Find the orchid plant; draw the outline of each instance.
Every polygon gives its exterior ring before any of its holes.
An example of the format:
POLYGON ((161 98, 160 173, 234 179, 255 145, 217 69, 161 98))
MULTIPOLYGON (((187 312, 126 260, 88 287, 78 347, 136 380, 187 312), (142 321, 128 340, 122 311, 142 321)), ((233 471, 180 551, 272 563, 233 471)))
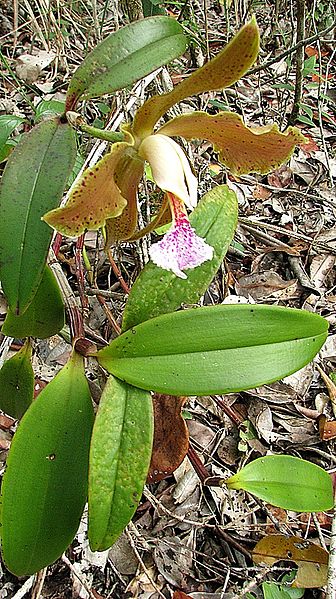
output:
MULTIPOLYGON (((176 445, 174 435, 186 430, 180 411, 186 396, 237 392, 273 382, 301 368, 313 358, 326 339, 328 323, 317 314, 274 306, 224 305, 178 310, 182 304, 197 304, 218 269, 234 235, 238 211, 236 194, 226 185, 218 185, 198 201, 197 180, 181 147, 173 138, 206 139, 213 144, 221 162, 236 176, 253 171, 264 173, 281 165, 304 138, 298 129, 290 127, 282 134, 276 125, 249 128, 237 114, 223 111, 213 116, 197 111, 162 122, 161 118, 175 104, 192 95, 229 86, 239 79, 255 61, 259 50, 259 32, 254 18, 243 27, 223 51, 165 95, 150 97, 136 113, 133 122, 122 125, 120 132, 96 131, 75 112, 79 99, 101 96, 131 84, 184 52, 186 44, 181 25, 169 17, 154 17, 133 23, 106 38, 86 57, 69 82, 65 113, 42 121, 25 134, 8 159, 0 189, 0 279, 9 308, 1 332, 11 338, 26 338, 22 348, 0 369, 0 409, 20 421, 11 444, 1 488, 1 550, 6 567, 18 576, 31 574, 52 563, 66 550, 76 534, 86 501, 89 507, 88 537, 92 550, 104 550, 114 543, 134 515, 146 480, 158 480, 179 465, 167 459, 165 420, 175 413, 169 447, 176 445), (85 335, 83 315, 54 256, 47 258, 54 229, 73 238, 89 230, 104 229, 107 247, 118 241, 131 241, 172 220, 171 229, 150 250, 151 260, 143 269, 129 292, 122 320, 121 334, 98 350, 85 335), (65 322, 65 305, 73 348, 69 360, 34 400, 34 379, 31 337, 46 338, 60 333, 65 322), (72 188, 65 206, 58 207, 76 161, 76 127, 113 142, 111 150, 96 165, 88 168, 72 188), (137 192, 148 162, 154 180, 164 193, 161 207, 149 226, 137 231, 137 192), (92 356, 108 375, 95 415, 85 371, 85 356, 92 356), (165 465, 158 464, 157 447, 165 465)), ((328 472, 290 456, 266 456, 220 484, 243 489, 267 501, 291 510, 321 511, 333 507, 332 485, 328 472)), ((183 459, 189 443, 185 436, 179 462, 183 459)), ((84 299, 83 274, 79 287, 84 299)))
POLYGON ((191 112, 172 119, 155 129, 162 116, 175 104, 192 95, 224 88, 232 85, 247 72, 256 59, 259 51, 259 31, 254 17, 217 56, 166 94, 152 97, 137 111, 133 123, 121 126, 124 140, 112 145, 112 150, 94 166, 86 170, 72 190, 66 206, 49 211, 44 217, 45 221, 61 233, 70 236, 80 236, 88 229, 106 228, 107 244, 139 237, 135 232, 137 223, 137 190, 144 171, 145 162, 149 163, 155 183, 166 193, 161 209, 151 226, 146 228, 143 234, 157 226, 166 215, 169 206, 173 224, 161 241, 151 246, 150 256, 155 264, 174 273, 177 277, 186 278, 185 270, 193 268, 212 258, 214 249, 195 233, 189 222, 186 210, 195 208, 197 201, 197 180, 182 149, 172 138, 181 137, 187 140, 204 139, 212 143, 219 154, 219 159, 235 176, 252 172, 266 173, 277 168, 288 159, 297 144, 305 142, 305 138, 297 128, 290 127, 283 133, 279 132, 277 125, 258 127, 247 127, 239 115, 231 112, 222 112, 212 116, 200 111, 191 112))

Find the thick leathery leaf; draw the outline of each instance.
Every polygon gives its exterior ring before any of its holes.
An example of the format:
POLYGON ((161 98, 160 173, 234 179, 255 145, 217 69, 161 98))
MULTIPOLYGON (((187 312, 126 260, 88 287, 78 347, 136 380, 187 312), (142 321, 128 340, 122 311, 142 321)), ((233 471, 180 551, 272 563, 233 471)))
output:
POLYGON ((286 561, 295 562, 298 567, 294 582, 290 586, 296 588, 311 588, 322 587, 327 583, 328 553, 325 549, 313 542, 301 537, 287 536, 277 534, 263 537, 253 549, 252 556, 254 562, 258 564, 261 563, 271 566, 280 561, 286 561))
POLYGON ((41 392, 23 417, 15 434, 9 454, 2 485, 2 548, 3 558, 7 568, 17 576, 33 574, 56 560, 65 550, 75 536, 87 496, 87 485, 89 446, 94 417, 88 384, 85 377, 82 357, 74 354, 69 362, 41 392))
POLYGON ((92 550, 103 550, 109 547, 115 542, 131 519, 139 502, 146 479, 152 450, 153 428, 152 402, 150 394, 110 377, 104 389, 97 414, 92 436, 90 455, 89 488, 89 539, 92 550))
POLYGON ((122 195, 115 181, 115 174, 126 153, 134 151, 127 142, 114 143, 111 152, 107 154, 95 165, 85 170, 81 178, 73 188, 67 203, 64 207, 57 208, 44 215, 43 220, 62 234, 75 237, 84 233, 86 229, 96 230, 105 225, 106 219, 120 215, 127 204, 127 200, 122 195))
POLYGON ((97 97, 127 87, 164 64, 183 54, 186 48, 186 40, 181 25, 174 19, 167 17, 151 17, 130 24, 113 33, 100 43, 84 60, 71 79, 67 93, 66 110, 72 110, 80 96, 87 98, 97 97))
POLYGON ((231 41, 218 55, 176 86, 171 92, 160 96, 155 96, 146 101, 142 107, 136 113, 133 130, 135 135, 144 138, 152 132, 155 124, 164 113, 175 104, 190 96, 208 91, 217 90, 230 86, 244 75, 256 59, 259 49, 259 31, 255 19, 253 17, 235 36, 231 41))
POLYGON ((41 281, 35 296, 30 304, 24 313, 18 316, 12 313, 9 308, 2 328, 2 332, 9 336, 21 338, 31 336, 45 339, 59 332, 64 325, 65 319, 63 300, 57 283, 53 274, 50 268, 46 266, 43 273, 41 281))
POLYGON ((117 377, 137 387, 173 395, 206 395, 212 393, 226 393, 244 390, 275 381, 299 369, 309 362, 320 349, 327 336, 328 323, 318 315, 299 310, 263 305, 221 305, 211 307, 197 308, 163 315, 140 324, 127 331, 107 347, 98 352, 97 357, 102 366, 117 377))
POLYGON ((178 278, 173 273, 158 267, 151 262, 146 265, 137 279, 131 290, 124 313, 122 327, 123 331, 144 321, 164 313, 171 312, 180 307, 182 303, 191 304, 197 302, 207 288, 218 269, 233 237, 237 222, 238 211, 236 194, 224 184, 215 188, 207 193, 200 201, 198 205, 190 215, 190 222, 196 233, 214 248, 214 254, 212 259, 193 269, 187 270, 187 279, 178 278))
POLYGON ((231 489, 243 489, 276 506, 286 509, 299 512, 317 512, 333 508, 333 492, 331 478, 327 472, 318 466, 305 460, 291 456, 281 455, 275 455, 261 457, 249 463, 236 474, 224 482, 231 489))
POLYGON ((58 205, 76 157, 76 145, 74 132, 68 124, 61 122, 59 118, 48 121, 43 121, 22 138, 22 140, 15 148, 9 159, 3 175, 0 193, 0 278, 11 311, 16 314, 22 314, 35 295, 41 279, 52 234, 52 230, 40 220, 44 213, 58 205))
POLYGON ((25 412, 29 407, 33 400, 34 388, 34 375, 31 362, 32 353, 30 344, 27 340, 23 347, 12 357, 4 363, 0 371, 0 409, 10 416, 17 419, 21 418, 25 412))
POLYGON ((297 144, 306 142, 306 139, 296 127, 289 127, 284 133, 280 132, 276 124, 262 127, 247 127, 239 115, 229 112, 224 112, 214 115, 209 115, 204 112, 195 112, 190 114, 182 115, 171 120, 158 131, 163 134, 170 136, 181 136, 187 139, 205 139, 214 144, 214 149, 219 152, 219 158, 234 174, 238 175, 256 172, 264 174, 276 169, 284 162, 288 160, 297 144))

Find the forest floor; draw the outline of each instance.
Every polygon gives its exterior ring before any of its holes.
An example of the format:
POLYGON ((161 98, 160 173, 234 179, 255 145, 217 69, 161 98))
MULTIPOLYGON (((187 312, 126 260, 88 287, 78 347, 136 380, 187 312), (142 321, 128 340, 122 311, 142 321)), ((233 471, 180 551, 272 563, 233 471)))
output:
MULTIPOLYGON (((335 107, 335 25, 332 4, 325 1, 306 9, 306 36, 315 38, 304 46, 303 91, 297 125, 310 142, 297 148, 288 164, 269 174, 234 177, 224 170, 209 143, 193 143, 185 147, 199 176, 201 194, 225 182, 238 194, 239 222, 234 240, 218 273, 202 300, 202 305, 244 302, 269 304, 300 308, 322 314, 330 323, 330 337, 314 362, 282 381, 253 390, 222 397, 221 405, 214 397, 190 397, 184 407, 192 447, 211 475, 226 478, 247 462, 269 453, 294 455, 313 462, 331 473, 335 472, 336 409, 332 401, 333 388, 326 386, 324 375, 336 370, 336 286, 335 107)), ((273 507, 246 494, 203 485, 186 457, 173 475, 148 486, 131 525, 109 551, 92 554, 87 543, 85 519, 65 557, 35 577, 19 580, 0 565, 0 599, 28 597, 49 599, 136 597, 140 599, 170 598, 177 589, 195 599, 237 599, 242 597, 273 599, 326 597, 323 588, 310 589, 308 573, 307 588, 277 595, 277 589, 262 587, 263 582, 282 582, 284 576, 297 570, 297 564, 285 560, 266 567, 253 563, 251 555, 254 545, 266 534, 291 534, 329 548, 332 513, 300 514, 273 507)), ((124 16, 116 11, 114 2, 54 2, 49 12, 45 0, 26 0, 20 4, 0 1, 0 30, 2 69, 0 84, 0 114, 15 115, 26 119, 12 134, 13 145, 30 126, 37 114, 62 108, 68 79, 90 48, 125 22, 124 16)), ((239 112, 249 125, 264 125, 275 121, 283 131, 291 117, 296 78, 295 71, 296 16, 291 0, 282 0, 276 16, 274 3, 252 3, 261 32, 261 53, 255 67, 230 89, 185 101, 177 110, 194 109, 213 112, 228 108, 239 112)), ((222 3, 203 3, 196 1, 167 5, 170 13, 184 24, 190 40, 189 51, 142 86, 87 103, 82 107, 86 120, 99 128, 127 121, 144 98, 163 91, 202 64, 208 55, 213 56, 244 22, 245 10, 239 3, 231 4, 226 12, 222 3)), ((88 276, 84 284, 88 302, 86 325, 106 340, 115 334, 106 313, 120 323, 126 299, 124 280, 130 288, 147 258, 151 236, 132 244, 125 243, 113 248, 113 259, 123 277, 122 283, 97 241, 97 234, 90 232, 85 241, 88 258, 96 270, 98 286, 105 301, 102 306, 88 276)), ((71 347, 64 338, 57 336, 35 344, 34 367, 38 380, 49 381, 69 357, 71 347)), ((79 297, 74 242, 65 238, 58 256, 75 296, 79 297)), ((103 141, 91 146, 85 134, 79 134, 78 172, 89 156, 99 158, 105 147, 103 141)), ((0 415, 0 457, 2 472, 13 433, 13 422, 0 415)), ((99 396, 100 377, 92 368, 91 385, 99 396)), ((150 213, 145 194, 141 200, 144 220, 150 213)), ((0 148, 3 168, 9 149, 0 148)), ((1 300, 1 319, 6 315, 5 299, 1 300)), ((20 340, 15 340, 11 352, 20 347, 20 340)))

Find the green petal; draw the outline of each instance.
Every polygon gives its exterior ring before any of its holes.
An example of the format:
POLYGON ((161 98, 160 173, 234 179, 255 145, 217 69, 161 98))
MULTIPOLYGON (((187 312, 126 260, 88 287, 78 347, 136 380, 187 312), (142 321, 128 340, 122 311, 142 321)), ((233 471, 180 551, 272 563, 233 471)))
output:
POLYGON ((280 132, 276 124, 260 127, 247 127, 239 115, 229 112, 223 112, 211 116, 203 112, 193 112, 171 120, 158 131, 163 134, 170 136, 181 136, 187 139, 205 139, 214 144, 214 149, 219 152, 219 158, 234 174, 239 175, 254 172, 265 174, 275 169, 288 160, 297 144, 305 143, 306 139, 296 127, 288 127, 284 134, 280 132))
POLYGON ((164 113, 175 104, 190 96, 209 91, 221 89, 230 86, 243 76, 255 61, 259 51, 259 31, 254 16, 249 23, 245 25, 215 58, 196 71, 167 94, 150 98, 136 113, 133 128, 134 134, 142 139, 152 132, 155 124, 164 113))

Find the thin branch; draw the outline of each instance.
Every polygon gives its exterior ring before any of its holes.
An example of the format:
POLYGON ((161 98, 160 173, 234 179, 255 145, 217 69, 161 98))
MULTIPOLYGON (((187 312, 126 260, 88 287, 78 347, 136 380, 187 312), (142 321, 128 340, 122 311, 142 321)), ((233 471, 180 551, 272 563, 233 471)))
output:
POLYGON ((296 52, 298 48, 304 47, 323 37, 325 35, 331 31, 336 27, 336 18, 331 25, 317 34, 316 34, 299 42, 287 50, 282 53, 278 55, 274 58, 262 64, 255 67, 248 72, 248 75, 254 74, 264 70, 280 61, 284 58, 296 52))

